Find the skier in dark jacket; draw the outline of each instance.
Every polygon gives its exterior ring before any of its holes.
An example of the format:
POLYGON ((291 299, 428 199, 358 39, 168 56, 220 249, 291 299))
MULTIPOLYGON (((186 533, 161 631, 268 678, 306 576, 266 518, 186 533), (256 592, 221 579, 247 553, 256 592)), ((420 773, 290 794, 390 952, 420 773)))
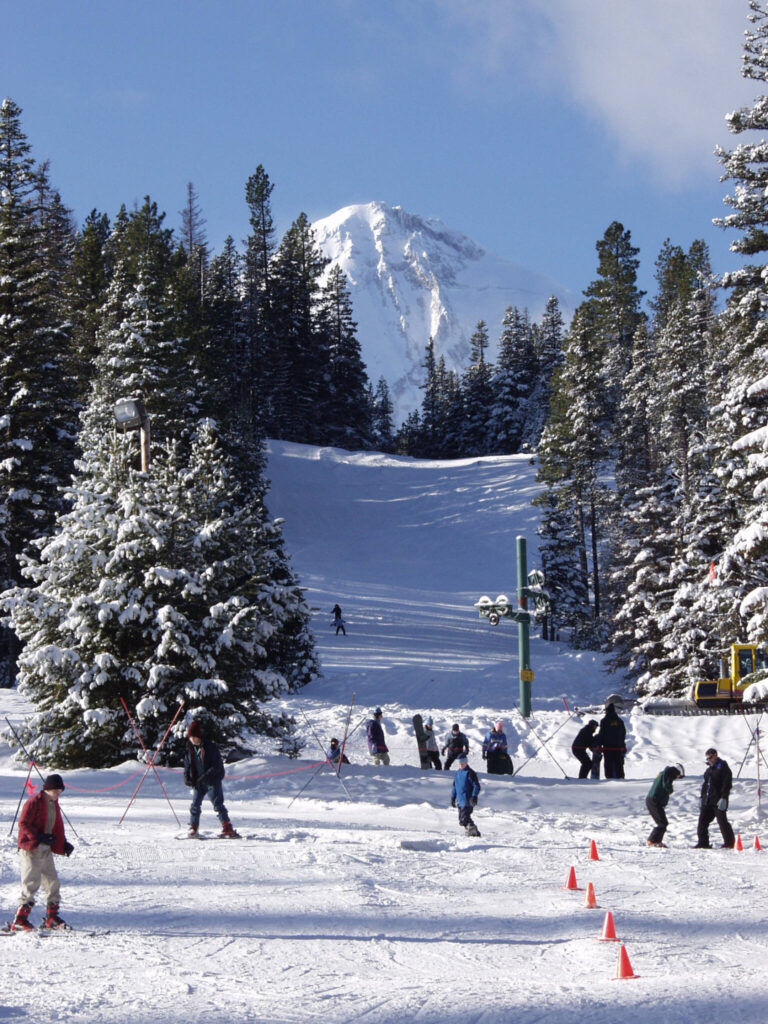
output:
POLYGON ((384 732, 381 724, 382 714, 381 708, 377 707, 373 713, 372 718, 366 723, 366 729, 369 751, 373 759, 373 763, 376 765, 382 764, 389 765, 390 761, 388 750, 385 740, 384 732))
POLYGON ((190 723, 188 730, 188 740, 184 762, 184 777, 185 785, 194 790, 191 804, 188 834, 190 838, 197 838, 203 798, 209 793, 212 803, 222 825, 221 838, 239 838, 239 834, 232 827, 224 802, 222 782, 226 773, 218 746, 212 739, 203 739, 201 722, 195 720, 190 723))
POLYGON ((461 732, 457 723, 453 723, 451 731, 446 736, 444 740, 444 744, 441 751, 444 756, 447 754, 443 767, 444 770, 448 770, 453 762, 459 755, 468 755, 468 741, 466 736, 461 732))
POLYGON ((596 745, 595 731, 600 723, 593 719, 588 722, 578 733, 573 742, 571 749, 573 754, 580 761, 579 779, 587 778, 591 773, 593 765, 593 757, 590 753, 596 745))
POLYGON ((42 790, 27 801, 20 816, 17 842, 21 868, 21 891, 16 914, 10 927, 12 931, 35 931, 28 918, 35 901, 34 897, 42 884, 46 894, 46 914, 42 925, 43 929, 68 929, 67 925, 59 915, 60 884, 53 858, 54 854, 69 857, 74 848, 66 839, 63 820, 58 800, 65 787, 60 774, 48 775, 44 781, 42 790))
POLYGON ((477 803, 481 787, 477 775, 473 769, 468 766, 467 756, 463 754, 458 756, 459 768, 454 775, 451 797, 451 806, 455 808, 458 804, 459 824, 464 827, 468 835, 479 836, 480 834, 472 818, 472 809, 477 803))
POLYGON ((723 840, 722 847, 732 849, 735 844, 734 832, 727 818, 728 800, 732 783, 732 772, 727 762, 720 758, 715 748, 709 748, 704 755, 708 766, 705 770, 701 792, 700 813, 697 826, 698 837, 696 848, 710 848, 709 827, 713 819, 717 820, 723 840))
POLYGON ((508 744, 503 721, 499 719, 485 736, 482 747, 482 758, 487 761, 487 770, 489 774, 512 775, 514 770, 512 762, 508 752, 508 744))
POLYGON ((342 611, 338 603, 333 606, 332 613, 334 618, 333 625, 335 626, 336 636, 341 631, 343 635, 346 635, 345 624, 342 613, 342 611))
POLYGON ((646 798, 646 806, 655 824, 647 841, 647 846, 666 847, 662 841, 668 825, 668 821, 665 810, 668 803, 669 797, 673 790, 673 781, 684 777, 684 768, 680 763, 665 768, 657 775, 646 798))
POLYGON ((351 764, 345 753, 342 752, 338 739, 334 737, 330 741, 330 745, 326 755, 330 763, 335 767, 337 767, 341 764, 351 764))
POLYGON ((623 779, 625 777, 624 770, 626 728, 616 711, 613 703, 609 703, 606 708, 606 714, 601 720, 596 742, 603 757, 605 778, 623 779))

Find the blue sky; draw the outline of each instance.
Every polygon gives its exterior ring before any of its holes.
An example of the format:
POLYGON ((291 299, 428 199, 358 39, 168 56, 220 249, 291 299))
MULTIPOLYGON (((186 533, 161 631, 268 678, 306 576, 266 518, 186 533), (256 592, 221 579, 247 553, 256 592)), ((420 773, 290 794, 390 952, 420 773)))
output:
POLYGON ((150 194, 176 228, 189 180, 196 187, 214 251, 230 233, 239 244, 249 231, 244 182, 261 162, 274 183, 273 210, 280 233, 303 211, 314 220, 348 204, 378 200, 442 220, 491 250, 579 292, 596 276, 595 244, 612 220, 621 220, 640 249, 642 286, 652 290, 655 258, 666 237, 686 247, 698 236, 708 241, 716 271, 732 265, 727 234, 710 223, 725 210, 714 145, 732 146, 724 115, 761 91, 739 75, 748 0, 218 0, 133 0, 129 5, 93 0, 0 0, 4 38, 0 90, 23 108, 23 125, 38 160, 50 159, 52 180, 80 222, 93 207, 110 215, 150 194))

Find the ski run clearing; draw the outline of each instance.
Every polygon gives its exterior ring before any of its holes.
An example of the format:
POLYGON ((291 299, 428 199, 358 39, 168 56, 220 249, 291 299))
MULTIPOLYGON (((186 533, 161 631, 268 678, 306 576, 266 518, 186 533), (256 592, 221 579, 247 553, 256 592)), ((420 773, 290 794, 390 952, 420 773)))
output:
MULTIPOLYGON (((312 605, 323 676, 279 705, 295 715, 303 750, 292 760, 268 745, 251 759, 228 766, 224 796, 240 841, 221 841, 210 802, 203 804, 203 842, 181 842, 189 798, 179 771, 160 772, 182 830, 151 774, 120 827, 120 819, 144 769, 134 761, 113 770, 66 772, 62 807, 72 824, 73 857, 56 859, 62 883, 61 913, 76 931, 46 936, 17 934, 0 938, 0 1022, 146 1024, 310 1024, 498 1024, 672 1024, 716 1020, 763 1024, 768 1020, 768 853, 753 850, 755 835, 768 847, 768 829, 760 813, 758 759, 751 738, 755 717, 660 717, 627 712, 626 781, 577 781, 570 743, 588 714, 569 720, 568 709, 596 706, 623 686, 597 655, 533 638, 533 716, 527 724, 517 712, 516 625, 504 621, 494 630, 471 607, 482 594, 515 593, 515 535, 529 539, 529 568, 536 567, 535 467, 523 455, 434 463, 271 442, 269 509, 285 520, 286 544, 312 605), (464 836, 449 805, 450 773, 421 771, 410 717, 431 714, 441 736, 457 721, 470 739, 470 759, 484 786, 475 816, 482 838, 464 836), (735 779, 729 814, 745 850, 693 851, 704 750, 713 744, 731 765, 735 779), (643 802, 655 773, 678 760, 687 768, 670 801, 666 851, 645 847, 651 823, 643 802), (484 733, 499 716, 504 719, 515 768, 530 758, 514 778, 485 776, 479 750, 484 733), (378 768, 368 762, 363 722, 380 703, 393 765, 378 768), (339 780, 322 762, 316 741, 342 735, 353 693, 348 766, 339 780), (598 941, 607 910, 637 978, 615 980, 620 942, 598 941), (338 600, 345 614, 347 637, 331 629, 331 609, 338 600), (585 889, 592 882, 599 908, 584 907, 585 889), (572 867, 579 890, 564 888, 572 867), (593 839, 600 860, 588 859, 593 839)), ((3 838, 0 859, 4 917, 12 917, 19 889, 15 837, 8 834, 27 772, 4 745, 0 751, 3 838)), ((18 722, 29 709, 14 691, 0 691, 1 715, 18 722)))

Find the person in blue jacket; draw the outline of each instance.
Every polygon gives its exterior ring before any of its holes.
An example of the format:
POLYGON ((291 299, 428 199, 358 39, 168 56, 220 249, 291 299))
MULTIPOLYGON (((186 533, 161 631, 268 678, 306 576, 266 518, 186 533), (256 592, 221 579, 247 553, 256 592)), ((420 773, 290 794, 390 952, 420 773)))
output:
POLYGON ((454 774, 451 796, 451 807, 458 807, 459 824, 464 827, 469 836, 481 836, 472 818, 472 808, 477 805, 481 786, 477 775, 473 769, 469 767, 466 753, 458 756, 459 770, 454 774))
POLYGON ((225 774, 224 764, 217 744, 211 739, 203 739, 201 722, 193 719, 188 728, 188 740, 184 761, 184 777, 185 785, 194 790, 191 804, 188 834, 190 838, 197 838, 203 798, 208 794, 221 823, 222 829, 220 836, 224 838, 236 838, 240 837, 231 824, 224 801, 222 784, 225 774))
POLYGON ((336 768, 341 764, 350 764, 350 761, 339 745, 339 740, 333 736, 330 741, 330 745, 326 755, 330 763, 336 768))
POLYGON ((487 761, 487 770, 489 774, 513 774, 513 765, 508 752, 508 743, 504 728, 504 721, 498 720, 492 727, 486 735, 482 747, 482 758, 487 761))

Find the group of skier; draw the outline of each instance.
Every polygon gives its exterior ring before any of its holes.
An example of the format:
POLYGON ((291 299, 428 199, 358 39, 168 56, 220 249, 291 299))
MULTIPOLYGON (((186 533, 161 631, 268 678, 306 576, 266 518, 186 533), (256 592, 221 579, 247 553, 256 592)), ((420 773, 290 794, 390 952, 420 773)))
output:
MULTIPOLYGON (((727 762, 719 756, 716 748, 709 748, 704 754, 706 765, 700 795, 696 849, 711 849, 709 828, 714 819, 718 824, 722 839, 721 849, 733 849, 735 845, 735 835, 727 816, 727 812, 732 782, 732 772, 727 762)), ((646 806, 655 824, 647 841, 647 845, 655 847, 665 847, 663 840, 668 824, 666 809, 675 782, 686 774, 681 763, 665 767, 656 777, 646 799, 646 806)))

